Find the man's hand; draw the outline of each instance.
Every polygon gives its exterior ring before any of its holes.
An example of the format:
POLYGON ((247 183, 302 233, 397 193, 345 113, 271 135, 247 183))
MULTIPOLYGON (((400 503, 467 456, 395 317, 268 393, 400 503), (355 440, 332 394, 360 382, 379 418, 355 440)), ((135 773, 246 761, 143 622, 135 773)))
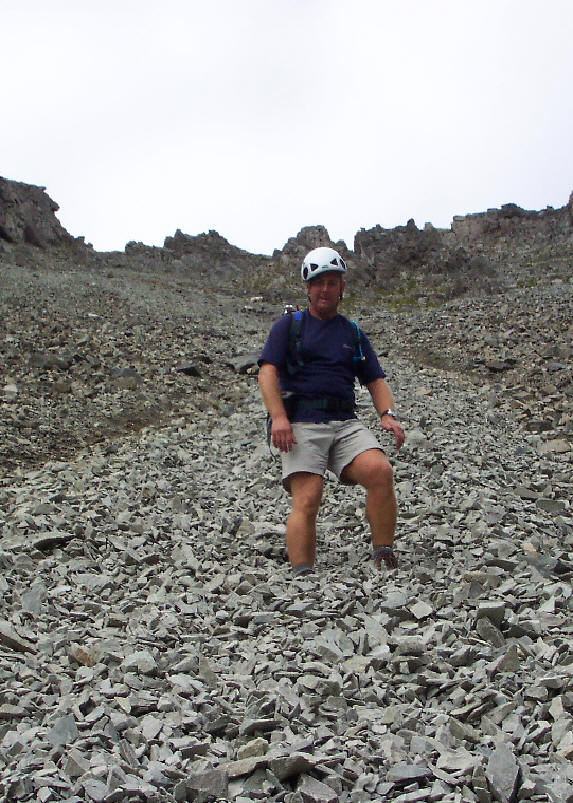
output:
POLYGON ((381 425, 384 430, 394 433, 397 451, 399 450, 405 441, 405 434, 403 429, 396 420, 391 415, 386 414, 381 417, 381 425))
POLYGON ((297 441, 293 431, 291 423, 286 416, 278 416, 272 421, 271 436, 273 446, 283 452, 290 452, 297 441))

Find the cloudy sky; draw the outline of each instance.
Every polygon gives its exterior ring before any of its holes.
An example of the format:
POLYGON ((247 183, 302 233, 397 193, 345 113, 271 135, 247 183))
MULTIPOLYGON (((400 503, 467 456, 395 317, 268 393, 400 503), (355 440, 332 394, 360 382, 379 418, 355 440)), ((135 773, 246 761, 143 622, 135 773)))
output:
POLYGON ((44 186, 60 207, 59 219, 72 235, 83 235, 99 250, 122 249, 129 240, 159 245, 178 228, 191 235, 214 228, 234 244, 253 252, 272 253, 305 225, 324 224, 333 239, 344 239, 351 248, 358 228, 402 226, 411 217, 418 223, 449 227, 452 217, 514 202, 527 209, 564 206, 573 187, 573 2, 566 0, 101 0, 1 0, 0 65, 3 81, 0 134, 0 176, 44 186))

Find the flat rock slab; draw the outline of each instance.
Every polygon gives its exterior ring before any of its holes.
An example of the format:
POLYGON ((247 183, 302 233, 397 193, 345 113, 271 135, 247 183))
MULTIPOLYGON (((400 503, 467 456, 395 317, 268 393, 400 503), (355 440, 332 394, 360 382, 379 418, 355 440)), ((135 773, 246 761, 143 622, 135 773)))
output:
POLYGON ((4 621, 0 621, 0 643, 11 650, 24 653, 35 653, 37 649, 36 646, 27 639, 22 638, 8 622, 4 621))

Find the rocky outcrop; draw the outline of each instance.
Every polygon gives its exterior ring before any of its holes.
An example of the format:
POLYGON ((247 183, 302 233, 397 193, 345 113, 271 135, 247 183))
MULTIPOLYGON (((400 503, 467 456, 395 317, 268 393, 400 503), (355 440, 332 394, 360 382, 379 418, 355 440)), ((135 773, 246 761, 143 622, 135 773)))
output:
POLYGON ((37 186, 9 180, 0 176, 0 240, 13 244, 24 243, 43 248, 64 244, 83 243, 82 238, 78 241, 65 230, 55 215, 59 207, 47 194, 44 187, 37 186))
POLYGON ((417 294, 419 298, 441 299, 454 297, 466 293, 470 285, 474 290, 489 291, 495 286, 495 272, 483 256, 477 255, 457 241, 452 232, 435 228, 429 223, 420 231, 411 218, 406 226, 384 229, 380 225, 368 230, 362 229, 355 235, 354 248, 358 266, 357 278, 361 283, 389 292, 401 285, 408 289, 407 299, 417 294))
POLYGON ((424 265, 431 266, 446 244, 446 233, 435 228, 428 223, 423 230, 419 230, 411 218, 406 225, 384 230, 380 225, 368 230, 362 229, 355 235, 354 250, 358 258, 365 262, 370 276, 377 279, 387 280, 399 275, 401 271, 419 270, 424 265))
POLYGON ((245 274, 253 262, 267 259, 266 257, 252 254, 229 243, 228 240, 213 230, 194 236, 186 235, 178 229, 173 237, 166 237, 164 244, 164 249, 171 254, 173 258, 179 260, 184 268, 193 272, 198 271, 204 276, 227 277, 239 274, 245 274))
POLYGON ((568 206, 556 210, 551 207, 541 211, 531 211, 525 210, 513 203, 504 204, 500 209, 490 209, 485 212, 454 217, 451 228, 457 239, 461 241, 475 240, 487 235, 505 235, 519 237, 530 236, 541 233, 550 236, 571 233, 570 229, 573 222, 571 215, 572 203, 571 198, 568 206))
POLYGON ((252 254, 229 243, 227 239, 212 230, 195 236, 185 234, 178 229, 173 236, 166 236, 163 247, 145 245, 144 243, 131 241, 125 246, 125 252, 113 252, 101 255, 101 261, 110 267, 130 267, 138 271, 163 274, 174 273, 200 278, 203 283, 228 282, 244 276, 255 266, 268 261, 268 257, 252 254))
POLYGON ((355 235, 354 248, 358 274, 364 284, 384 290, 394 290, 398 287, 414 286, 422 282, 424 287, 418 287, 420 297, 432 300, 455 297, 469 292, 492 292, 497 290, 501 281, 505 281, 533 262, 560 262, 564 265, 572 257, 573 194, 568 206, 558 209, 548 208, 539 212, 524 210, 512 203, 480 213, 454 217, 451 229, 437 229, 428 223, 421 231, 411 219, 406 225, 388 229, 377 226, 368 230, 362 229, 355 235))
POLYGON ((308 251, 321 246, 328 246, 334 248, 339 251, 344 258, 350 258, 352 255, 343 241, 336 242, 332 240, 326 228, 321 225, 303 227, 296 236, 289 238, 283 248, 275 250, 273 254, 273 259, 278 260, 284 265, 293 262, 300 264, 308 251))

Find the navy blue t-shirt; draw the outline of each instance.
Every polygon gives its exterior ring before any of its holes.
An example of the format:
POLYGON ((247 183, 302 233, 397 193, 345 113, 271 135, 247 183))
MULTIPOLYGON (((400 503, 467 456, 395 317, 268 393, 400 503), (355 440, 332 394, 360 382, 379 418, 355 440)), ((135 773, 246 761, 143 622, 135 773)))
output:
MULTIPOLYGON (((289 374, 286 366, 291 315, 286 314, 274 324, 258 361, 259 366, 266 362, 275 366, 279 371, 281 391, 295 394, 296 398, 309 399, 332 397, 354 404, 355 377, 364 385, 386 376, 379 363, 369 339, 362 333, 361 344, 364 360, 355 361, 356 347, 351 322, 340 314, 327 321, 322 321, 304 310, 302 325, 302 356, 303 365, 298 367, 293 376, 289 374)), ((351 411, 330 411, 306 409, 296 411, 294 421, 326 421, 334 419, 349 419, 357 417, 351 411)))

